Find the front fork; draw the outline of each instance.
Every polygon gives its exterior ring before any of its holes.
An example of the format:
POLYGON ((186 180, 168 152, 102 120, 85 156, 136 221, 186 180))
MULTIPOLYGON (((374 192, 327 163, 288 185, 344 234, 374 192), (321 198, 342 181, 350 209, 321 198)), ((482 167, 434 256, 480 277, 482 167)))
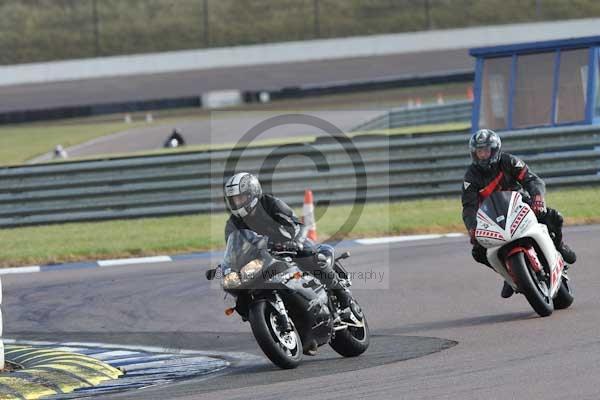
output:
MULTIPOLYGON (((561 278, 559 276, 555 277, 554 275, 566 275, 562 268, 557 268, 550 273, 541 263, 538 255, 534 247, 519 247, 514 248, 508 253, 507 258, 518 252, 522 252, 528 264, 536 275, 538 280, 545 282, 551 292, 554 286, 554 281, 561 278)), ((510 263, 506 262, 506 268, 516 286, 512 288, 518 291, 518 283, 513 275, 510 263)))
POLYGON ((292 331, 292 326, 284 303, 280 296, 277 292, 273 292, 273 299, 269 300, 269 302, 279 314, 277 320, 278 324, 279 324, 283 331, 292 331))
POLYGON ((259 301, 263 301, 267 302, 276 310, 279 315, 277 319, 280 326, 284 331, 292 329, 289 317, 284 303, 279 294, 275 291, 273 291, 271 296, 265 296, 262 293, 259 297, 255 297, 255 294, 251 294, 244 296, 238 296, 236 299, 236 305, 234 308, 242 318, 245 323, 248 319, 248 310, 250 305, 254 302, 259 301))

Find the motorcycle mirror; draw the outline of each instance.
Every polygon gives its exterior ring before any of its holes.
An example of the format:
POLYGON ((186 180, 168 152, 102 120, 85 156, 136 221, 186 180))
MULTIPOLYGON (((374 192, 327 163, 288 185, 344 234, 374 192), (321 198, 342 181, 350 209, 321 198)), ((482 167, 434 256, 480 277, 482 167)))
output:
POLYGON ((216 269, 210 269, 206 271, 205 275, 207 280, 213 280, 215 277, 216 273, 216 269))
POLYGON ((336 258, 336 261, 339 260, 345 259, 350 257, 350 252, 348 251, 346 251, 336 258))

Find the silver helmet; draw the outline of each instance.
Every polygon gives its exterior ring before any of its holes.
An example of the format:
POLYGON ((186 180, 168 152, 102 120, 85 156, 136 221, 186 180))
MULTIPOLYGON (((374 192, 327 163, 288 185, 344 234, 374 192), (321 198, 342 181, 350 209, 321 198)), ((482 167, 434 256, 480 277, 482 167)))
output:
POLYGON ((500 160, 501 140, 497 133, 489 129, 480 129, 470 138, 469 145, 470 152, 473 164, 474 164, 485 170, 489 170, 500 160))
POLYGON ((228 208, 232 215, 242 218, 250 214, 257 205, 262 195, 262 190, 259 180, 253 175, 246 172, 242 172, 236 174, 229 178, 225 184, 224 189, 225 201, 228 208))

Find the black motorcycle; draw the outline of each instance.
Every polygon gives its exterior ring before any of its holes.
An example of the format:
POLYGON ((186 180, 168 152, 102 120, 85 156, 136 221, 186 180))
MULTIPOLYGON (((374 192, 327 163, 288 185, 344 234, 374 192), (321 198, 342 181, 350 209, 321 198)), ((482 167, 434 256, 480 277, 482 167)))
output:
MULTIPOLYGON (((316 277, 301 270, 293 259, 294 249, 280 248, 276 251, 270 249, 267 239, 250 230, 237 230, 229 236, 223 262, 218 268, 207 271, 207 280, 220 276, 223 290, 236 298, 235 307, 225 311, 228 315, 236 311, 244 321, 249 321, 254 336, 265 355, 280 368, 290 369, 298 366, 304 354, 314 355, 317 347, 329 343, 336 352, 345 357, 355 357, 366 351, 369 345, 369 330, 366 318, 357 302, 353 299, 351 309, 341 310, 338 301, 316 277)), ((339 261, 350 256, 348 252, 335 259, 334 268, 340 277, 343 285, 349 287, 351 283, 347 272, 339 261)), ((333 257, 333 247, 323 244, 317 247, 320 258, 333 257)))

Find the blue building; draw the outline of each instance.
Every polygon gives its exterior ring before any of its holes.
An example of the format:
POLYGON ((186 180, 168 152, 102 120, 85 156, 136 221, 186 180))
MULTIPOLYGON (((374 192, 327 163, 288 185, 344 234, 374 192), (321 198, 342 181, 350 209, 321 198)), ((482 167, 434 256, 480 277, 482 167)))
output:
POLYGON ((476 58, 476 68, 472 122, 472 130, 487 128, 498 130, 505 130, 600 123, 599 55, 600 49, 600 36, 470 49, 470 55, 476 58))

